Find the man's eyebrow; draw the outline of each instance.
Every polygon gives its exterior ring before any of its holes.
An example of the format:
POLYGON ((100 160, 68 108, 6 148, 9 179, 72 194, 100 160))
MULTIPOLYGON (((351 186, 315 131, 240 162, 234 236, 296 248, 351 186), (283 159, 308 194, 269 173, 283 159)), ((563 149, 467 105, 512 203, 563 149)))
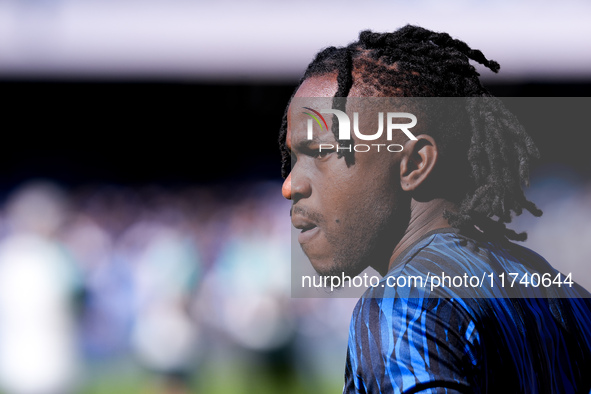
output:
POLYGON ((310 145, 327 144, 334 144, 334 141, 326 140, 322 140, 324 139, 317 137, 319 136, 313 136, 311 140, 307 139, 303 139, 298 141, 294 144, 296 147, 300 149, 304 148, 309 148, 310 145))

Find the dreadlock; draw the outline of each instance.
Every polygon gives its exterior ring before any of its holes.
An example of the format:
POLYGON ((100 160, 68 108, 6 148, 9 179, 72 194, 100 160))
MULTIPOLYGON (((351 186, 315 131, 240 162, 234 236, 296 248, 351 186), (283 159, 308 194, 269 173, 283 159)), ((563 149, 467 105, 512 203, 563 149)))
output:
MULTIPOLYGON (((530 158, 540 156, 530 137, 516 119, 504 106, 501 101, 492 96, 480 83, 479 74, 469 61, 476 61, 496 73, 500 68, 498 63, 485 57, 481 51, 472 49, 464 42, 453 38, 448 33, 438 33, 416 26, 408 25, 392 33, 376 33, 368 30, 360 33, 359 40, 344 47, 329 47, 318 53, 299 82, 298 87, 308 78, 336 72, 338 85, 333 104, 344 111, 345 101, 354 83, 364 97, 462 97, 465 101, 460 113, 453 113, 458 122, 464 122, 465 128, 453 123, 432 131, 442 155, 450 163, 456 163, 454 169, 455 185, 460 191, 457 201, 459 208, 458 212, 445 211, 444 216, 453 227, 468 229, 477 228, 484 233, 520 241, 526 240, 526 235, 507 228, 505 224, 511 222, 511 214, 520 215, 524 209, 539 217, 543 212, 525 197, 522 185, 528 185, 530 158)), ((285 145, 287 130, 287 108, 283 118, 279 139, 282 156, 282 174, 285 178, 290 172, 290 154, 285 145)), ((348 164, 354 163, 354 154, 340 149, 339 157, 344 156, 348 164)), ((333 133, 340 145, 351 143, 338 140, 337 122, 333 121, 333 133)))

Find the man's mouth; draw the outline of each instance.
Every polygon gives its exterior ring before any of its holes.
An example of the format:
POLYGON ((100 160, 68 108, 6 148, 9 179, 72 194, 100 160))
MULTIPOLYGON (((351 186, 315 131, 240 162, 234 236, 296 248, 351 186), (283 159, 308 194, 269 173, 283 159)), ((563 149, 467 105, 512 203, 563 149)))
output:
POLYGON ((313 238, 319 233, 319 229, 317 226, 313 225, 313 226, 305 228, 302 229, 302 230, 298 236, 298 241, 300 244, 304 244, 308 242, 313 238))
POLYGON ((316 223, 311 221, 303 216, 297 215, 292 215, 292 223, 294 227, 301 230, 300 234, 298 236, 298 240, 300 244, 306 243, 311 239, 319 232, 319 228, 316 223))
POLYGON ((318 227, 317 226, 313 224, 311 224, 311 225, 303 227, 301 230, 302 233, 305 233, 306 232, 314 229, 318 227))

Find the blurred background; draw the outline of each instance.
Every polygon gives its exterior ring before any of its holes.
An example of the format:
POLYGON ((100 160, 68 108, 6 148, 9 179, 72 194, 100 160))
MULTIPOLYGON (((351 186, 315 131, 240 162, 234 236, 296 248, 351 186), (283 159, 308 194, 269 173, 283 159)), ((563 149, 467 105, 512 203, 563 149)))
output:
MULTIPOLYGON (((583 1, 549 2, 420 1, 312 2, 165 0, 0 0, 0 126, 3 138, 0 159, 0 392, 8 394, 118 393, 335 393, 342 389, 348 324, 356 299, 291 299, 289 202, 283 200, 276 137, 284 108, 303 70, 318 50, 329 45, 346 45, 363 30, 389 31, 410 23, 452 34, 502 64, 498 76, 482 69, 482 80, 497 97, 587 97, 591 91, 591 5, 583 1)), ((586 275, 591 247, 591 165, 585 140, 590 128, 584 117, 564 128, 560 115, 543 108, 528 127, 543 155, 535 165, 528 195, 546 214, 541 218, 519 217, 514 228, 530 232, 527 244, 564 272, 578 272, 574 279, 591 289, 591 275, 586 275)))

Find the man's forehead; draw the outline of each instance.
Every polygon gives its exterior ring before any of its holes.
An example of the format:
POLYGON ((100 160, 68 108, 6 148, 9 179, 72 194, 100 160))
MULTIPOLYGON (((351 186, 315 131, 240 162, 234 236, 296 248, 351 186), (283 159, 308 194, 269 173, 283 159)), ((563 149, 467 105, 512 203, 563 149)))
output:
MULTIPOLYGON (((335 95, 338 87, 336 73, 326 75, 314 76, 306 79, 300 86, 296 92, 288 110, 288 128, 286 138, 286 144, 288 149, 292 150, 292 141, 297 134, 300 134, 305 131, 296 126, 302 126, 303 122, 295 122, 294 117, 305 116, 304 107, 314 107, 318 108, 325 107, 330 107, 332 97, 335 95)), ((321 142, 315 137, 316 142, 321 142)))
POLYGON ((303 107, 305 104, 296 100, 296 105, 290 108, 290 113, 291 115, 288 120, 288 126, 286 138, 286 144, 288 149, 293 149, 293 146, 300 147, 316 144, 335 143, 335 138, 331 128, 332 122, 332 117, 327 115, 324 119, 327 123, 328 127, 325 127, 321 120, 319 121, 323 124, 322 128, 318 127, 311 136, 308 133, 307 125, 308 121, 313 119, 308 114, 311 112, 303 107))
MULTIPOLYGON (((412 131, 418 132, 423 126, 423 114, 418 109, 416 102, 417 98, 405 97, 366 97, 355 93, 351 90, 352 95, 342 99, 343 103, 339 104, 333 100, 342 100, 334 97, 338 89, 337 73, 307 78, 298 89, 291 101, 287 115, 288 127, 286 138, 286 147, 291 150, 294 144, 300 145, 302 139, 308 139, 320 144, 329 144, 335 142, 335 137, 332 131, 331 123, 335 120, 335 116, 327 114, 323 109, 343 108, 346 102, 346 113, 353 125, 367 134, 372 134, 378 129, 382 130, 387 122, 404 124, 409 123, 409 117, 405 114, 420 115, 422 123, 412 131), (313 124, 314 138, 308 137, 309 123, 313 124), (397 113, 404 116, 387 118, 389 113, 397 113)), ((391 132, 383 133, 383 138, 388 137, 389 142, 394 140, 390 138, 391 132)), ((352 135, 352 140, 358 140, 356 136, 352 135)))
POLYGON ((337 78, 337 74, 334 73, 307 78, 299 87, 294 97, 334 97, 338 89, 337 78))

